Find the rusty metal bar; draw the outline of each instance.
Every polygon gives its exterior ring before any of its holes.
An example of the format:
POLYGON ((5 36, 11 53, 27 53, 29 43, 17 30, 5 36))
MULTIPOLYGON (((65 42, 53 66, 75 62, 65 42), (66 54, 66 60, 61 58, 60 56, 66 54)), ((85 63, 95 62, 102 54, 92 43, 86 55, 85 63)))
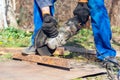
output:
POLYGON ((16 54, 14 54, 13 57, 14 59, 18 59, 22 60, 27 61, 38 63, 49 65, 60 67, 67 68, 71 68, 70 65, 70 60, 68 59, 61 58, 46 56, 32 55, 24 55, 20 53, 16 54))

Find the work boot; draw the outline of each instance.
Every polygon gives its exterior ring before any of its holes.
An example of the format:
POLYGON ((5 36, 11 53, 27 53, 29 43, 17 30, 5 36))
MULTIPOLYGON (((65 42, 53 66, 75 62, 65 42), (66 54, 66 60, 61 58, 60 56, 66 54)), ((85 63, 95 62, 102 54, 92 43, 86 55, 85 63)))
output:
POLYGON ((97 59, 94 61, 98 62, 99 65, 103 67, 106 67, 106 64, 111 63, 116 65, 117 63, 118 65, 118 62, 116 58, 114 57, 107 57, 103 60, 97 59))
POLYGON ((106 57, 103 62, 106 63, 106 62, 110 62, 116 65, 117 63, 118 65, 118 62, 116 58, 114 57, 106 57))
POLYGON ((114 57, 109 57, 105 58, 106 59, 102 62, 104 62, 104 65, 107 71, 108 77, 110 80, 120 80, 120 66, 116 58, 114 57))
POLYGON ((28 54, 26 55, 32 54, 36 54, 36 50, 34 46, 33 45, 29 47, 28 47, 22 51, 22 54, 28 54))

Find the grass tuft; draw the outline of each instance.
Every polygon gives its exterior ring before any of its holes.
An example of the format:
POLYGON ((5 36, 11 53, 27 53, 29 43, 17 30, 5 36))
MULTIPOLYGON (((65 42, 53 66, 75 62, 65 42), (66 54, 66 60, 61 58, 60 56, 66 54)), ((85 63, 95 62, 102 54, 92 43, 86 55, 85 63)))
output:
POLYGON ((30 38, 32 34, 33 33, 22 31, 24 30, 17 29, 12 27, 8 27, 8 28, 1 30, 0 31, 0 47, 23 47, 28 46, 30 42, 30 38))
POLYGON ((0 58, 0 62, 7 61, 7 60, 11 60, 12 58, 12 54, 10 53, 6 53, 8 54, 1 55, 0 58))

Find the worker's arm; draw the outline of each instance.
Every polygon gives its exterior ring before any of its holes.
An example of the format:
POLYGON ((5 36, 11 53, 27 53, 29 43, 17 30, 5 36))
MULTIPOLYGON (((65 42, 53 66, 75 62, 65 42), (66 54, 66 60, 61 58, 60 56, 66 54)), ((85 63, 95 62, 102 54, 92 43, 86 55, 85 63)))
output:
POLYGON ((50 14, 50 8, 49 7, 53 5, 51 1, 52 0, 36 0, 36 1, 38 5, 41 10, 43 16, 46 14, 50 14))
POLYGON ((51 0, 36 0, 37 3, 40 8, 47 7, 48 6, 52 6, 53 5, 51 0))
POLYGON ((43 32, 47 35, 45 36, 52 38, 57 36, 58 34, 57 28, 56 25, 57 27, 57 22, 55 18, 54 19, 54 15, 53 17, 50 12, 52 12, 50 10, 50 6, 52 6, 53 5, 52 0, 36 0, 37 4, 38 4, 40 9, 42 13, 43 19, 43 23, 42 28, 43 32))
POLYGON ((87 0, 78 0, 78 2, 84 2, 85 3, 89 1, 87 0))
POLYGON ((88 0, 78 0, 78 3, 74 11, 73 12, 74 15, 78 17, 79 21, 81 24, 82 25, 86 24, 87 20, 88 21, 90 13, 89 12, 88 4, 88 0))

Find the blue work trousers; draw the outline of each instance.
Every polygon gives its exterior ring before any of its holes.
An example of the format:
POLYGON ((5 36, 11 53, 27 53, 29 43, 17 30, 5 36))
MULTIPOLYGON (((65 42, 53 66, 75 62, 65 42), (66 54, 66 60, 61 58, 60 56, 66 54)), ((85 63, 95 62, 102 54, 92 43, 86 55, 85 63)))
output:
POLYGON ((110 24, 110 22, 108 14, 106 8, 104 4, 104 0, 89 0, 88 3, 88 5, 90 9, 91 18, 92 28, 94 37, 95 47, 96 45, 97 57, 98 59, 103 60, 107 57, 114 57, 116 56, 116 52, 112 47, 110 42, 112 35, 110 24))
MULTIPOLYGON (((94 41, 96 48, 97 53, 95 54, 97 54, 97 58, 101 60, 105 60, 103 59, 110 56, 113 57, 115 57, 116 56, 116 52, 112 47, 110 42, 112 34, 111 30, 109 17, 105 6, 104 4, 104 0, 88 0, 88 5, 90 9, 91 20, 93 33, 94 37, 94 41)), ((34 30, 34 32, 32 38, 32 44, 34 44, 34 39, 39 29, 41 29, 42 24, 43 20, 42 22, 42 17, 40 9, 37 3, 36 4, 36 0, 34 0, 34 27, 35 25, 34 30)), ((55 5, 51 6, 51 14, 54 15, 54 6, 55 5)), ((55 0, 53 0, 52 4, 53 3, 54 5, 55 0)))

